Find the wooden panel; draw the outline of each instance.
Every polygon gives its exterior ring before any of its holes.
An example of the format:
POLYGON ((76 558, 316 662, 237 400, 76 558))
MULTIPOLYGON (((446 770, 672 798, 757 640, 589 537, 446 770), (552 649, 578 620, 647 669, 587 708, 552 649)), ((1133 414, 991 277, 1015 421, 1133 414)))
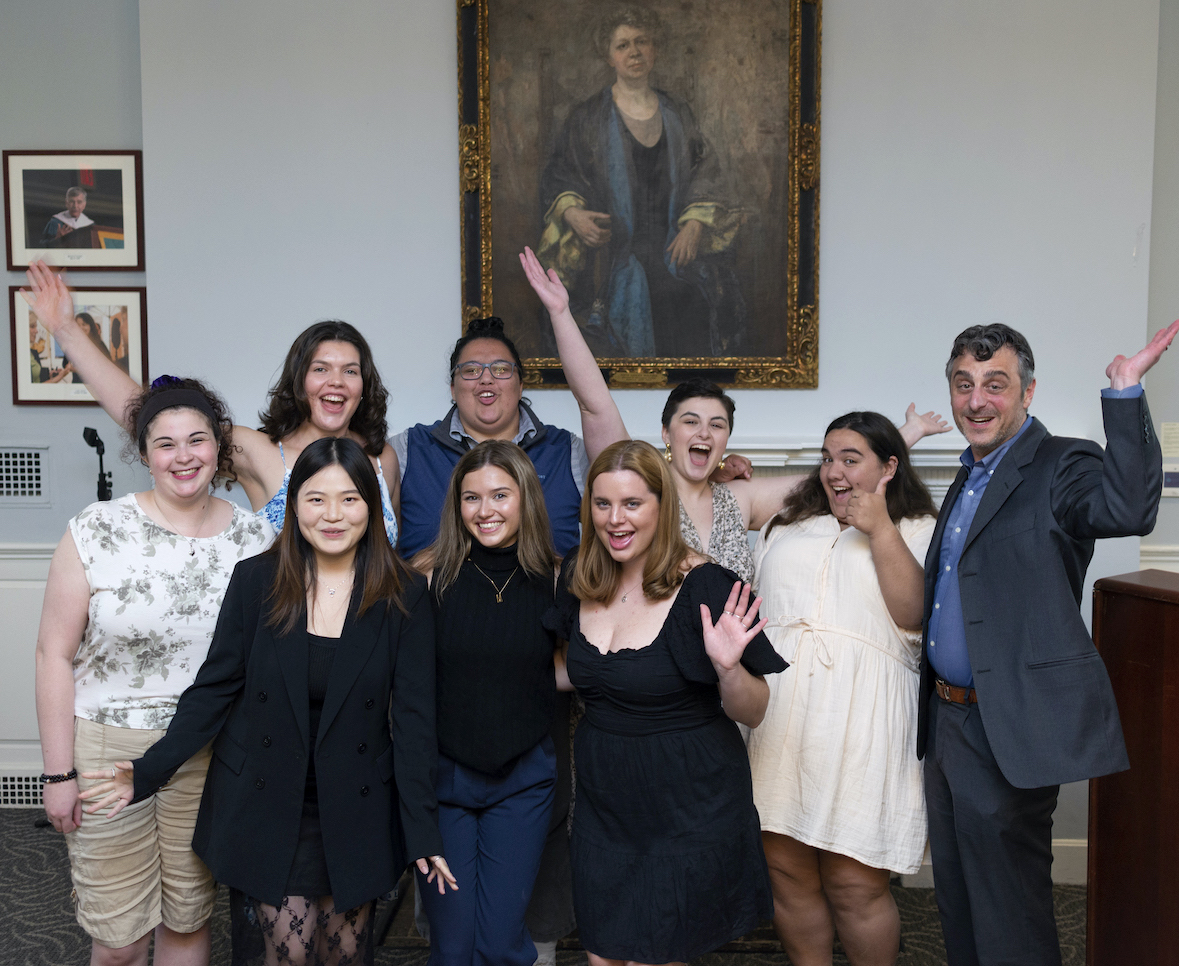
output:
POLYGON ((1108 669, 1117 699, 1131 764, 1131 770, 1090 782, 1087 963, 1099 966, 1151 964, 1179 966, 1179 826, 1175 820, 1179 804, 1179 573, 1145 571, 1097 581, 1094 587, 1093 635, 1108 669))

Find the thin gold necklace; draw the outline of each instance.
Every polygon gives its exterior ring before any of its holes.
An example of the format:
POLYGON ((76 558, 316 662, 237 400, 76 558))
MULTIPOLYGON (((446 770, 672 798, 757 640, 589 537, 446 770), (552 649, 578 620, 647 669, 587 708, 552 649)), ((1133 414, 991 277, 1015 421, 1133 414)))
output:
POLYGON ((201 530, 205 524, 212 502, 212 495, 208 496, 204 512, 193 537, 189 537, 181 532, 164 510, 157 496, 153 490, 152 497, 154 505, 174 532, 179 536, 188 541, 190 549, 190 557, 195 556, 196 548, 194 541, 199 535, 201 530))
POLYGON ((485 572, 472 560, 468 558, 477 571, 487 579, 495 591, 497 605, 502 603, 502 595, 508 585, 519 569, 518 565, 504 582, 502 587, 496 585, 490 576, 485 572))

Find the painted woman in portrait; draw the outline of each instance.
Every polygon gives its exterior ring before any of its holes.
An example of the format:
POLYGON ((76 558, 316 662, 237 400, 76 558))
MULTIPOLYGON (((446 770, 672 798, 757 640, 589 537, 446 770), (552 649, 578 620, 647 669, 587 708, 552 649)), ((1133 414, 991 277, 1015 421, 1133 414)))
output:
POLYGON ((614 83, 572 109, 555 144, 541 183, 544 230, 537 254, 545 268, 555 268, 570 291, 572 308, 596 355, 686 357, 742 355, 748 313, 734 270, 733 246, 744 217, 726 189, 719 163, 686 104, 650 86, 659 26, 655 12, 639 6, 623 6, 601 20, 596 34, 597 50, 617 75, 614 83))

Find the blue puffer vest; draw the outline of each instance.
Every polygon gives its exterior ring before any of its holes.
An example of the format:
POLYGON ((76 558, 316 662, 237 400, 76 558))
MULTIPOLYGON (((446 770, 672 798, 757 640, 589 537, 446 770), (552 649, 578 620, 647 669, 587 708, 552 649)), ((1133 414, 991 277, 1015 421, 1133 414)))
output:
MULTIPOLYGON (((443 419, 430 426, 418 424, 408 429, 406 462, 401 481, 401 526, 398 548, 407 559, 433 542, 437 536, 443 503, 453 468, 467 449, 465 442, 453 439, 449 432, 454 408, 443 419)), ((570 465, 572 438, 568 431, 541 423, 523 402, 520 407, 528 413, 537 431, 520 444, 534 464, 543 490, 556 550, 563 557, 579 543, 579 513, 581 498, 570 465)))

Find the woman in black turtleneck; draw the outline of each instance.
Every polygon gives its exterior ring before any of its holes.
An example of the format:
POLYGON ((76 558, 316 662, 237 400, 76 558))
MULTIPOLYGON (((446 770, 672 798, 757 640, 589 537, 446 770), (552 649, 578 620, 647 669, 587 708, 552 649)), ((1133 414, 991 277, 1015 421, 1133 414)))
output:
POLYGON ((475 960, 507 966, 532 966, 537 954, 524 920, 547 833, 556 777, 556 761, 550 731, 556 698, 556 664, 568 686, 554 635, 542 627, 542 617, 553 601, 556 559, 542 491, 532 462, 515 444, 490 439, 462 456, 450 480, 437 541, 415 559, 415 567, 430 575, 436 618, 438 775, 439 823, 448 862, 462 889, 441 894, 420 875, 418 885, 431 929, 430 966, 470 966, 475 960))

